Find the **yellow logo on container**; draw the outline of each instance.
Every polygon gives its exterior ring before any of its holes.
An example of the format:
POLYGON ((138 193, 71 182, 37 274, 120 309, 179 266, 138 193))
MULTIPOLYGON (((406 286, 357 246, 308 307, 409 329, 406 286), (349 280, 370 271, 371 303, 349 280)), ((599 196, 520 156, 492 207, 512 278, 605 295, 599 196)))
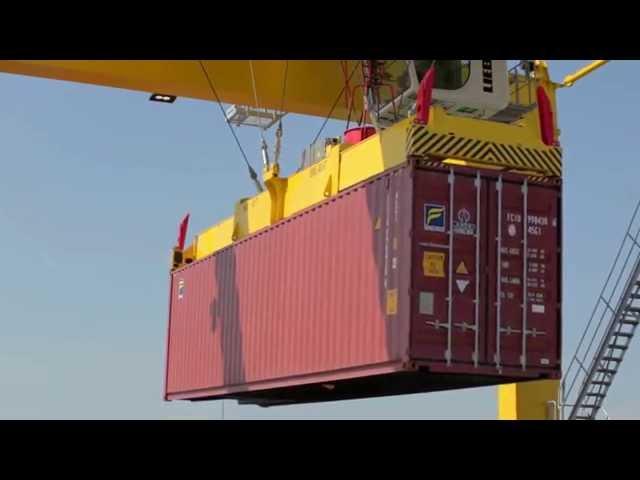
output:
POLYGON ((446 210, 443 205, 426 203, 424 207, 424 226, 425 230, 430 231, 445 232, 445 220, 446 210))
POLYGON ((430 224, 434 223, 443 216, 444 210, 444 208, 431 208, 428 212, 427 223, 430 224))

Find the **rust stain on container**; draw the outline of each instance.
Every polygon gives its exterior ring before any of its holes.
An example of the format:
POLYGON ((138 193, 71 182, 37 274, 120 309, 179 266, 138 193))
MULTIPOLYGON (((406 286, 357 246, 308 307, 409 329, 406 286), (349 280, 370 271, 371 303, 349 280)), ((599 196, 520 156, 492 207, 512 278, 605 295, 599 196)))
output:
POLYGON ((421 169, 409 164, 364 183, 200 261, 172 273, 165 399, 237 398, 242 402, 266 405, 333 400, 462 388, 540 378, 560 377, 559 186, 525 185, 524 177, 458 168, 454 170, 421 169))

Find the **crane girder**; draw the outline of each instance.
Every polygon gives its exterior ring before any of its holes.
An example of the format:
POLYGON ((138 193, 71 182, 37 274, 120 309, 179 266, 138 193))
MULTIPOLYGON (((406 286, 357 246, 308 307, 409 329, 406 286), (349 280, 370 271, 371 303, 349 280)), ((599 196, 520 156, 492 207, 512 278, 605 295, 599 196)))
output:
MULTIPOLYGON (((198 60, 2 60, 0 64, 0 72, 75 82, 205 100, 216 101, 198 60)), ((345 85, 345 74, 340 60, 290 60, 287 67, 286 60, 254 60, 253 65, 259 108, 281 110, 286 67, 286 89, 283 110, 291 113, 314 116, 326 117, 336 102, 331 118, 346 119, 349 113, 345 95, 336 103, 337 98, 345 85)), ((256 106, 251 74, 251 60, 202 60, 203 64, 212 80, 222 103, 256 106)), ((347 61, 348 73, 355 71, 351 81, 351 86, 361 82, 361 73, 356 61, 347 61)), ((354 106, 357 112, 362 108, 362 99, 356 96, 354 106)))

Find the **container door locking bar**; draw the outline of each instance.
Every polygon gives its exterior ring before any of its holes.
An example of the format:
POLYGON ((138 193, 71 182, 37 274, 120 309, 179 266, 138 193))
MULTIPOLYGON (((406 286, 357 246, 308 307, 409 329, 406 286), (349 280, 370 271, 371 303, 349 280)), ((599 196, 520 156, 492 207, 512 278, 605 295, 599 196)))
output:
POLYGON ((522 290, 523 294, 522 311, 522 353, 520 359, 522 370, 525 371, 527 363, 527 326, 528 304, 528 219, 528 185, 526 177, 522 186, 523 202, 523 235, 522 244, 523 266, 523 286, 522 290))
POLYGON ((476 207, 475 258, 475 302, 475 333, 473 359, 474 366, 478 368, 479 358, 479 330, 480 288, 479 284, 480 279, 479 275, 480 265, 480 236, 481 214, 480 206, 481 196, 481 181, 480 172, 477 172, 475 181, 476 193, 476 207))
POLYGON ((449 237, 448 279, 448 314, 447 348, 445 352, 445 358, 449 367, 451 365, 452 357, 453 311, 452 313, 453 301, 453 244, 454 240, 453 223, 454 201, 454 189, 455 175, 453 169, 450 169, 450 173, 448 177, 450 198, 449 205, 449 225, 448 229, 449 237))
POLYGON ((496 289, 496 349, 494 357, 495 364, 498 371, 501 371, 501 292, 501 265, 502 243, 502 193, 503 187, 502 176, 500 176, 496 184, 496 189, 498 193, 498 203, 497 234, 496 238, 497 244, 497 250, 496 289))

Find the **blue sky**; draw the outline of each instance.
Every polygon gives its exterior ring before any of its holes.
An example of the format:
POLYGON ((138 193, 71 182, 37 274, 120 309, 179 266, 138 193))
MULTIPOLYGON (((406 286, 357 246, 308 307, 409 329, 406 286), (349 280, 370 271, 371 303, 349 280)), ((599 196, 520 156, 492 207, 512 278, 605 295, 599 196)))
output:
MULTIPOLYGON (((215 104, 181 99, 172 105, 148 102, 144 93, 0 74, 0 159, 0 248, 3 270, 0 279, 0 419, 111 419, 222 418, 222 402, 188 403, 162 401, 166 327, 169 250, 175 239, 177 222, 187 210, 192 214, 191 232, 200 230, 231 213, 234 200, 254 193, 236 147, 215 104)), ((564 224, 564 353, 572 352, 601 287, 630 214, 640 196, 640 155, 636 152, 640 129, 635 115, 640 102, 636 81, 640 74, 640 61, 614 61, 573 87, 559 92, 559 118, 565 157, 564 224)), ((496 388, 480 389, 328 404, 261 409, 225 401, 224 418, 358 418, 491 419, 496 417, 496 388)), ((613 418, 640 418, 640 385, 637 368, 640 352, 640 346, 631 349, 611 391, 605 408, 613 418)), ((296 167, 300 153, 314 137, 323 119, 287 116, 282 161, 286 174, 296 167)), ((258 135, 255 130, 239 129, 240 138, 255 167, 259 165, 258 135)), ((558 80, 587 61, 550 61, 552 76, 558 80)), ((324 132, 327 136, 341 134, 343 122, 330 122, 324 132)))

